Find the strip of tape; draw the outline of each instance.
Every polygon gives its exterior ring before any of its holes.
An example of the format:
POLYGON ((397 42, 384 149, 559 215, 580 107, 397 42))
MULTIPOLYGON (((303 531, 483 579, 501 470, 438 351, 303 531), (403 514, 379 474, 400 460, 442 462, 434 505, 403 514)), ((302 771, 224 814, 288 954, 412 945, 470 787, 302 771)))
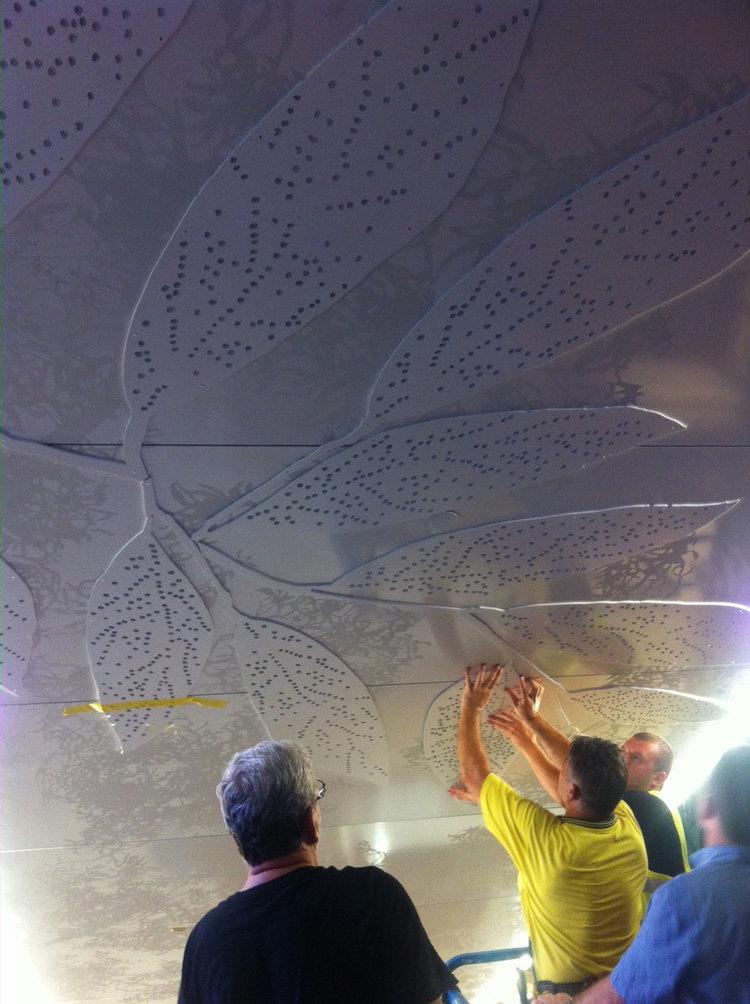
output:
POLYGON ((136 700, 107 704, 103 704, 99 702, 91 702, 81 705, 63 708, 63 716, 70 716, 90 712, 105 714, 123 711, 165 707, 174 707, 188 705, 196 705, 212 708, 223 708, 229 703, 225 700, 202 697, 184 697, 182 698, 147 700, 136 700))

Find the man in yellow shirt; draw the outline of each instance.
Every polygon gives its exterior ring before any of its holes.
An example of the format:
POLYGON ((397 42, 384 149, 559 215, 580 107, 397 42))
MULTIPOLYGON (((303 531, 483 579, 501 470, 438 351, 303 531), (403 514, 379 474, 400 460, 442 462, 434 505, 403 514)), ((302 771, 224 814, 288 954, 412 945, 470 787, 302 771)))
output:
POLYGON ((524 798, 492 772, 481 736, 479 719, 504 671, 499 665, 488 672, 483 665, 476 674, 467 668, 459 725, 458 746, 462 785, 450 790, 454 797, 479 801, 486 826, 506 849, 519 871, 519 890, 531 941, 538 992, 575 992, 612 970, 637 933, 641 914, 641 894, 646 876, 646 854, 641 833, 630 809, 621 801, 628 773, 620 750, 607 740, 583 736, 576 738, 559 769, 542 752, 526 722, 511 712, 501 712, 490 719, 523 752, 545 789, 562 805, 565 815, 559 816, 524 798))
MULTIPOLYGON (((685 835, 679 812, 669 807, 659 795, 671 769, 674 754, 668 742, 659 734, 651 732, 637 732, 625 741, 621 747, 627 769, 627 784, 623 799, 631 809, 641 829, 648 857, 648 876, 644 894, 644 909, 655 888, 677 875, 690 870, 685 835)), ((546 721, 540 710, 544 686, 540 680, 532 677, 521 677, 516 687, 506 689, 516 714, 528 725, 546 756, 559 767, 569 750, 570 741, 546 721)), ((503 714, 490 717, 490 722, 502 730, 503 714)))

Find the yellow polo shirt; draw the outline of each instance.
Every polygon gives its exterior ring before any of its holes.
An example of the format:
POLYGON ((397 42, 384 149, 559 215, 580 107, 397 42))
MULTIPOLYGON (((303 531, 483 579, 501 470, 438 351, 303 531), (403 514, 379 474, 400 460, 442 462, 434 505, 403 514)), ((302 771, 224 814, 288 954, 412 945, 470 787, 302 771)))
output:
POLYGON ((609 974, 637 934, 641 918, 641 897, 647 873, 647 857, 640 829, 630 808, 620 801, 610 821, 592 824, 555 815, 518 794, 495 774, 487 775, 479 797, 485 825, 505 848, 519 871, 519 890, 530 938, 537 979, 566 983, 609 974))

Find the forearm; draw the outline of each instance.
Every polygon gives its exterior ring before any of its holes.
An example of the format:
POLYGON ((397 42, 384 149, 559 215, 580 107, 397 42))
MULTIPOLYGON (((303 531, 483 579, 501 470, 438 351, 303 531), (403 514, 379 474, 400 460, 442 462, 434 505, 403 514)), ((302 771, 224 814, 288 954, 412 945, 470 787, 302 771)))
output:
POLYGON ((613 986, 610 977, 608 976, 600 980, 595 984, 573 998, 575 1004, 625 1004, 625 1003, 613 986))
POLYGON ((572 998, 566 993, 560 993, 552 995, 548 994, 533 999, 532 1004, 582 1004, 626 1004, 613 987, 609 975, 579 994, 572 998))
POLYGON ((529 726, 532 730, 546 758, 559 770, 564 760, 568 755, 571 743, 569 739, 550 724, 542 715, 538 714, 537 716, 527 721, 529 726))
POLYGON ((560 800, 559 791, 559 768, 547 757, 542 749, 535 742, 531 741, 518 746, 519 751, 523 754, 540 784, 551 798, 558 804, 560 800))
POLYGON ((465 788, 475 800, 479 800, 479 795, 484 781, 490 772, 490 765, 488 756, 481 737, 480 718, 480 710, 464 706, 461 711, 458 734, 458 754, 461 773, 461 780, 465 788))

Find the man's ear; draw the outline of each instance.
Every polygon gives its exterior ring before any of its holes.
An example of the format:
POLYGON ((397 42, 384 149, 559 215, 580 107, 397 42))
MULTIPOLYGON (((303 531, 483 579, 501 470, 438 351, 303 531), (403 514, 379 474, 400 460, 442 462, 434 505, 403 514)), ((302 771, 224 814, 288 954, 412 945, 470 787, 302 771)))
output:
POLYGON ((660 791, 667 777, 667 771, 661 771, 653 775, 651 791, 652 790, 660 791))
POLYGON ((718 815, 718 812, 714 797, 710 793, 706 793, 699 796, 697 803, 697 815, 699 823, 713 819, 718 815))
POLYGON ((568 785, 566 793, 569 801, 580 801, 581 797, 581 790, 579 786, 575 783, 571 781, 568 785))
POLYGON ((302 836, 303 842, 309 846, 316 846, 319 841, 320 825, 320 816, 317 807, 317 803, 315 803, 307 809, 303 818, 303 829, 302 836))

